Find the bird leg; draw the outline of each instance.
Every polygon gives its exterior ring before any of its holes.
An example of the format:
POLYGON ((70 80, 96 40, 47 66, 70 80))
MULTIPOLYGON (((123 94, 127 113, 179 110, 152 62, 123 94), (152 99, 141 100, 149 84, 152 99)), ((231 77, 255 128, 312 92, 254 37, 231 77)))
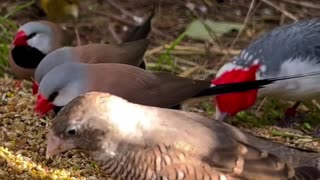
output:
POLYGON ((22 80, 16 80, 15 86, 17 89, 21 89, 22 87, 22 82, 23 84, 22 80))
POLYGON ((293 106, 287 109, 286 108, 285 115, 286 116, 291 116, 292 117, 296 115, 297 111, 296 110, 299 105, 300 105, 301 101, 297 101, 293 106))
POLYGON ((297 101, 293 106, 285 110, 284 115, 284 117, 279 124, 280 127, 291 127, 296 121, 295 119, 297 111, 296 110, 299 105, 300 105, 301 101, 297 101))

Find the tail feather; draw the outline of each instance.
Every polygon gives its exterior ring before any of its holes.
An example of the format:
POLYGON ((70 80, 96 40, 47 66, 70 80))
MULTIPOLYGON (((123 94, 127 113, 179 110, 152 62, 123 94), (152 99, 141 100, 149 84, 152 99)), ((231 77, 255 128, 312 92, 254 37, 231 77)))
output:
POLYGON ((296 175, 295 177, 300 180, 315 180, 320 179, 320 170, 318 168, 309 166, 303 166, 295 168, 296 175))
POLYGON ((287 80, 291 79, 300 78, 305 78, 307 77, 320 75, 320 71, 315 72, 293 75, 278 77, 271 78, 258 80, 252 81, 240 82, 232 83, 228 83, 216 85, 205 90, 201 92, 194 96, 193 97, 213 96, 214 95, 231 93, 249 91, 247 90, 259 89, 264 88, 266 85, 271 84, 277 81, 287 80))
POLYGON ((128 42, 135 41, 147 38, 151 30, 151 25, 152 17, 153 19, 155 12, 154 14, 154 9, 153 9, 151 14, 149 15, 148 19, 145 20, 144 23, 134 28, 124 37, 123 42, 128 42))

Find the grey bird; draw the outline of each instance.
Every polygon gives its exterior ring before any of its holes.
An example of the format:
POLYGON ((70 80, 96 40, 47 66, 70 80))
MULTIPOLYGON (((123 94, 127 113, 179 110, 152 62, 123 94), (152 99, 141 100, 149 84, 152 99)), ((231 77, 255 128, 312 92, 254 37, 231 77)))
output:
POLYGON ((211 87, 211 80, 195 80, 176 76, 166 72, 155 72, 147 71, 132 65, 115 63, 94 64, 82 63, 64 63, 54 68, 49 72, 45 76, 41 81, 39 87, 39 91, 37 98, 35 110, 44 116, 52 107, 56 111, 81 94, 92 91, 98 91, 111 93, 124 98, 131 102, 160 107, 174 108, 182 102, 187 99, 204 95, 208 91, 211 95, 232 92, 240 92, 264 87, 263 85, 290 78, 305 78, 305 76, 319 75, 319 72, 312 74, 307 74, 299 76, 282 77, 242 83, 226 84, 211 87))
POLYGON ((79 62, 92 64, 101 63, 116 63, 129 64, 135 66, 139 66, 145 70, 146 66, 143 60, 143 57, 147 49, 149 44, 149 40, 147 38, 151 30, 151 21, 154 15, 153 11, 152 13, 145 21, 145 22, 131 30, 124 39, 122 43, 118 44, 90 44, 73 47, 66 47, 60 48, 47 55, 41 62, 38 66, 35 72, 35 80, 33 84, 33 94, 37 93, 39 84, 45 75, 52 69, 57 66, 61 64, 72 62, 79 62))
POLYGON ((61 110, 53 121, 52 127, 47 136, 47 144, 46 157, 51 157, 56 154, 73 149, 80 149, 89 151, 93 157, 97 161, 106 174, 112 178, 121 179, 224 179, 259 179, 263 180, 270 179, 316 179, 320 177, 319 171, 316 167, 306 166, 294 168, 289 164, 274 155, 253 146, 248 140, 246 135, 236 128, 223 122, 210 119, 193 113, 141 105, 131 103, 119 97, 105 93, 92 92, 78 97, 73 100, 61 110))
POLYGON ((70 45, 72 41, 71 35, 66 31, 62 29, 59 25, 51 22, 41 20, 43 21, 31 21, 24 24, 19 28, 15 36, 10 48, 9 60, 9 64, 13 72, 18 78, 30 80, 34 77, 34 73, 36 68, 46 55, 55 50, 63 46, 70 45))
MULTIPOLYGON (((221 67, 217 74, 213 84, 220 84, 234 82, 239 82, 290 75, 320 71, 320 19, 314 18, 315 19, 303 20, 276 28, 260 37, 253 42, 230 62, 221 67)), ((224 117, 236 115, 239 112, 248 108, 255 103, 257 96, 268 96, 277 97, 283 99, 298 101, 292 108, 288 108, 286 112, 287 117, 293 117, 300 101, 311 99, 320 96, 320 78, 317 76, 305 78, 281 81, 271 84, 262 89, 257 92, 253 91, 242 93, 237 93, 226 95, 216 96, 216 119, 223 119, 224 117), (232 104, 228 103, 232 100, 232 104)))
POLYGON ((65 63, 56 67, 46 74, 39 84, 39 91, 37 97, 35 110, 41 114, 44 115, 50 110, 55 107, 62 107, 78 96, 87 92, 94 91, 108 92, 124 98, 132 102, 140 103, 146 105, 150 105, 162 107, 172 107, 210 87, 210 80, 195 80, 176 76, 166 72, 150 72, 137 67, 125 64, 111 63, 97 64, 75 63, 65 63))

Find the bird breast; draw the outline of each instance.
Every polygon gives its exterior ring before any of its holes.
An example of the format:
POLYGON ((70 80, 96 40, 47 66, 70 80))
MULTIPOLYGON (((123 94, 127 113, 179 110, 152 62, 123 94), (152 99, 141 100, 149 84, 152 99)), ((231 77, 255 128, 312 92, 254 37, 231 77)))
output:
MULTIPOLYGON (((310 77, 306 77, 286 80, 278 81, 274 83, 267 86, 259 91, 259 96, 268 96, 279 97, 283 99, 291 100, 295 101, 296 100, 305 100, 316 97, 320 94, 320 76, 312 76, 310 77)), ((319 71, 320 69, 320 64, 317 63, 318 60, 307 59, 297 58, 293 58, 295 59, 290 59, 281 64, 280 68, 277 75, 269 73, 270 74, 264 74, 261 78, 281 77, 284 76, 301 74, 319 71)))

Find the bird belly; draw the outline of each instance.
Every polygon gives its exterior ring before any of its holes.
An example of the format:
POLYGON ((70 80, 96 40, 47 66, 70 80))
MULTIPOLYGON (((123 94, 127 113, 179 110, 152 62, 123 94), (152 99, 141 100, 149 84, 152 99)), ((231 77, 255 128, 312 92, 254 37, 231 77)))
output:
MULTIPOLYGON (((282 99, 298 101, 296 100, 306 100, 314 98, 320 95, 320 76, 316 76, 305 77, 299 78, 286 80, 278 81, 274 83, 267 86, 259 91, 259 96, 268 96, 277 97, 282 99)), ((315 62, 317 61, 307 60, 302 60, 298 58, 298 59, 289 60, 283 63, 277 76, 278 77, 292 75, 302 74, 319 71, 320 69, 320 65, 315 62)), ((267 74, 262 78, 276 77, 267 74)))

